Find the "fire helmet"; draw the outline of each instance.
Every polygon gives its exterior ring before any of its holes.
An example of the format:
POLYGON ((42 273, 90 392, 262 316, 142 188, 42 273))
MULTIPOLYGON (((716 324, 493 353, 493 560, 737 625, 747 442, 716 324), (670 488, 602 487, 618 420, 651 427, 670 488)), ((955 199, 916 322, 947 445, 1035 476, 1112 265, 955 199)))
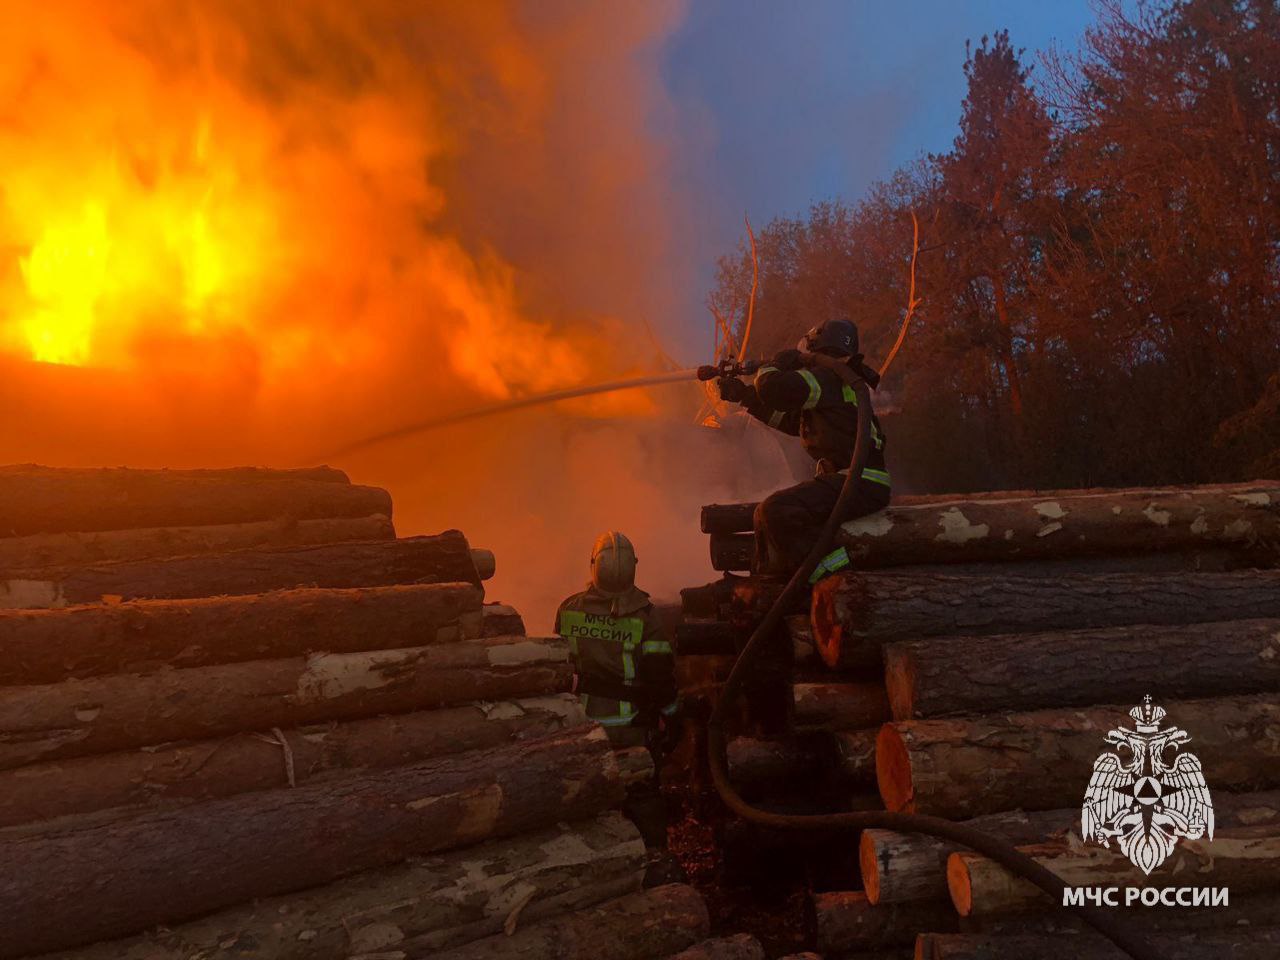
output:
POLYGON ((616 531, 610 531, 600 535, 596 540, 591 554, 591 580, 596 589, 607 596, 621 596, 633 588, 637 561, 633 545, 625 535, 616 531))
POLYGON ((827 321, 809 330, 798 345, 798 349, 806 352, 851 357, 859 354, 859 336, 857 326, 849 319, 840 318, 827 321))

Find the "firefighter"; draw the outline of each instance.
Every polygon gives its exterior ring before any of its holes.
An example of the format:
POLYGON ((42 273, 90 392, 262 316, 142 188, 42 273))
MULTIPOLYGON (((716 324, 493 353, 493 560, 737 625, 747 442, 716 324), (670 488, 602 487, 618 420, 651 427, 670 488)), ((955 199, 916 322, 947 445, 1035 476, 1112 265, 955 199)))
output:
POLYGON ((568 641, 575 671, 574 686, 588 716, 602 725, 615 749, 645 745, 654 757, 654 780, 629 786, 623 810, 634 821, 652 854, 647 883, 678 875, 678 868, 665 852, 667 844, 665 804, 658 788, 657 773, 678 732, 676 728, 677 691, 673 648, 647 593, 635 586, 636 554, 627 536, 612 530, 597 537, 591 555, 591 580, 586 589, 563 600, 556 614, 556 632, 568 641))
MULTIPOLYGON (((752 385, 732 376, 717 380, 722 400, 740 403, 753 417, 785 433, 800 437, 803 446, 816 463, 815 478, 771 494, 758 505, 754 519, 757 573, 787 576, 800 567, 835 504, 847 475, 855 444, 858 407, 856 395, 836 371, 840 366, 851 366, 874 389, 880 377, 863 363, 856 324, 847 319, 833 319, 811 329, 794 350, 785 350, 759 370, 752 385)), ((855 499, 844 521, 885 509, 890 499, 890 477, 885 465, 885 436, 877 418, 872 417, 872 447, 855 489, 855 499)), ((842 547, 825 557, 814 575, 813 581, 849 563, 842 547)))

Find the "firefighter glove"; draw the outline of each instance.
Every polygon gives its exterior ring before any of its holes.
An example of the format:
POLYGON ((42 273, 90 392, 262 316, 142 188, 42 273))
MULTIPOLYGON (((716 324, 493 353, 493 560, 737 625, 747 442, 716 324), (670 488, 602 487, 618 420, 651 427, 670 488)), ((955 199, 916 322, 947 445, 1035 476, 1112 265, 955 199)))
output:
POLYGON ((740 403, 748 396, 748 386, 736 377, 720 377, 717 382, 721 400, 732 403, 740 403))
POLYGON ((804 364, 804 356, 800 350, 796 349, 788 349, 780 352, 773 360, 773 366, 780 370, 789 371, 800 369, 804 364))

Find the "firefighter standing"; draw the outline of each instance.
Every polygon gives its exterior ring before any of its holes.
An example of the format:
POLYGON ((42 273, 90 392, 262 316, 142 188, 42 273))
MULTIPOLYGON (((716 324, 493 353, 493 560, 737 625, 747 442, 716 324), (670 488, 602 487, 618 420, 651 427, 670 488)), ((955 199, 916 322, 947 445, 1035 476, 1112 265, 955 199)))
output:
MULTIPOLYGON (((815 479, 773 493, 757 506, 754 520, 757 573, 788 575, 802 564, 837 501, 851 462, 856 439, 858 407, 856 394, 835 369, 844 364, 852 367, 874 389, 880 377, 863 363, 858 348, 858 329, 851 320, 835 318, 809 330, 796 349, 784 351, 758 371, 752 386, 734 377, 723 377, 717 382, 723 400, 740 403, 753 417, 780 431, 800 437, 804 448, 816 462, 815 479)), ((884 464, 885 436, 877 419, 872 416, 872 447, 855 489, 855 498, 844 521, 885 509, 890 499, 890 478, 884 464)), ((848 564, 848 556, 840 548, 823 559, 814 579, 848 564)))
POLYGON ((591 554, 591 580, 586 589, 564 600, 556 614, 556 631, 569 642, 575 673, 575 688, 589 717, 602 725, 615 748, 644 745, 653 753, 656 781, 629 786, 624 810, 636 823, 648 847, 659 850, 666 848, 666 813, 656 780, 669 741, 675 737, 677 694, 673 648, 647 593, 635 587, 636 555, 629 538, 613 530, 598 537, 591 554))

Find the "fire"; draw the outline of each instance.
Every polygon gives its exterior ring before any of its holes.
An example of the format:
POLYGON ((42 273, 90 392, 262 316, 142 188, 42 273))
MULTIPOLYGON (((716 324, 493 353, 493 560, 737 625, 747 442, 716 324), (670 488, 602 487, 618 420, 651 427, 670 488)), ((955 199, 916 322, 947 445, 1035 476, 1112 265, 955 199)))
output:
MULTIPOLYGON (((0 95, 12 94, 21 122, 0 125, 5 177, 0 206, 0 352, 48 363, 115 369, 144 376, 155 369, 196 371, 205 379, 230 354, 230 379, 250 369, 255 390, 294 390, 299 379, 395 377, 411 353, 449 366, 449 380, 482 397, 498 398, 590 379, 598 361, 616 366, 619 359, 585 328, 554 325, 531 315, 521 300, 517 271, 492 249, 462 242, 446 223, 450 204, 433 171, 449 159, 459 137, 439 119, 445 109, 425 70, 394 45, 377 47, 368 23, 339 5, 316 3, 303 16, 257 14, 237 4, 65 4, 0 31, 0 95), (271 62, 270 54, 303 57, 303 64, 271 62), (190 48, 168 47, 188 29, 190 48), (151 34, 166 11, 180 11, 151 34)), ((527 55, 499 43, 494 70, 529 85, 527 55)))
MULTIPOLYGON (((26 6, 0 0, 0 403, 0 462, 170 467, 309 463, 351 441, 404 425, 514 397, 655 371, 657 354, 639 319, 672 323, 686 293, 673 277, 690 258, 666 246, 694 233, 668 219, 683 207, 662 167, 666 147, 647 122, 664 116, 658 50, 682 17, 679 0, 638 4, 446 3, 351 0, 47 0, 26 6)), ((656 477, 667 443, 655 411, 679 391, 622 393, 408 439, 337 463, 358 480, 388 485, 395 495, 397 531, 405 535, 456 526, 500 554, 512 579, 497 595, 549 604, 583 576, 581 544, 618 522, 659 533, 660 517, 679 516, 662 536, 689 529, 690 502, 677 504, 656 477)), ((655 561, 651 569, 674 578, 676 566, 655 561)))
POLYGON ((254 295, 263 288, 268 259, 253 252, 268 249, 277 224, 269 198, 248 188, 235 163, 224 161, 210 145, 210 127, 206 120, 189 133, 187 148, 167 161, 145 181, 136 169, 126 169, 117 153, 90 162, 60 190, 48 192, 16 173, 17 188, 8 192, 19 237, 29 239, 29 253, 18 258, 23 289, 8 292, 8 323, 16 328, 32 359, 53 363, 128 367, 137 359, 128 352, 129 340, 151 324, 194 337, 226 329, 252 312, 254 295))

